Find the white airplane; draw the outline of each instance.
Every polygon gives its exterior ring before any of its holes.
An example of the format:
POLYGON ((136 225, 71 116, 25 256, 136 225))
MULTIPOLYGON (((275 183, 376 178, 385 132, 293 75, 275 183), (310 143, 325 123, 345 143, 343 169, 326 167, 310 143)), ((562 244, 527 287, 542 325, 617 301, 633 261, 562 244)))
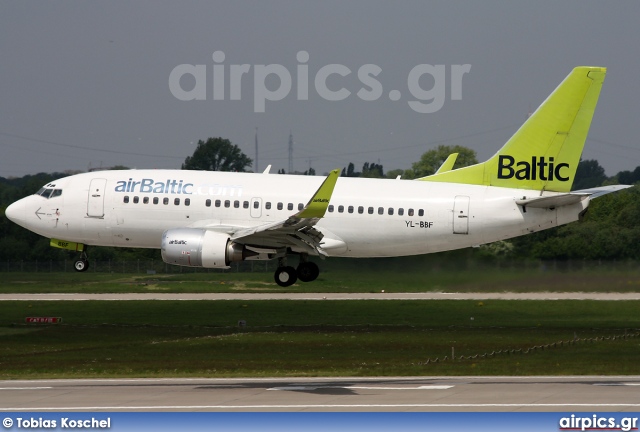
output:
POLYGON ((175 170, 142 170, 94 172, 69 176, 47 184, 35 194, 15 202, 6 209, 6 216, 14 222, 40 235, 51 238, 51 245, 81 252, 74 269, 85 272, 89 264, 86 253, 86 246, 160 248, 164 262, 185 266, 227 269, 231 263, 246 260, 280 260, 274 279, 281 286, 290 286, 298 280, 308 282, 317 278, 320 269, 308 256, 385 257, 424 254, 475 246, 523 235, 576 221, 586 212, 591 199, 629 186, 610 186, 571 192, 571 187, 606 72, 602 67, 576 67, 496 154, 484 163, 452 170, 455 154, 447 160, 436 174, 413 181, 357 178, 339 178, 339 170, 334 170, 326 178, 269 174, 269 168, 263 173, 239 173, 175 170), (299 255, 297 268, 285 264, 289 255, 299 255))

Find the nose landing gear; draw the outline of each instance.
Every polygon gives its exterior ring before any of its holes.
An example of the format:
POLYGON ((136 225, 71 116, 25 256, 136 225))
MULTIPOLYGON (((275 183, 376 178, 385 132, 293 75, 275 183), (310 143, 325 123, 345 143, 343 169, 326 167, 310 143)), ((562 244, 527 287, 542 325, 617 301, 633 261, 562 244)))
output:
POLYGON ((84 272, 88 270, 89 266, 89 262, 88 257, 86 253, 86 248, 85 251, 82 251, 80 257, 77 261, 74 262, 74 269, 79 272, 84 272))

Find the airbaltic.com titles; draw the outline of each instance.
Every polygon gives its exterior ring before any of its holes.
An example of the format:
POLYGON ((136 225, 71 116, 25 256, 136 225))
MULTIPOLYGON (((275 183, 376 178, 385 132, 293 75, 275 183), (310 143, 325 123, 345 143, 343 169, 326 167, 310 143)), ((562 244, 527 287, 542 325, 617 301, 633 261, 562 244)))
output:
POLYGON ((138 182, 131 178, 127 181, 123 180, 117 181, 114 192, 168 194, 185 194, 190 195, 194 194, 206 196, 242 196, 242 185, 209 184, 201 184, 196 186, 192 183, 186 183, 182 180, 168 179, 166 181, 147 178, 142 179, 138 182))

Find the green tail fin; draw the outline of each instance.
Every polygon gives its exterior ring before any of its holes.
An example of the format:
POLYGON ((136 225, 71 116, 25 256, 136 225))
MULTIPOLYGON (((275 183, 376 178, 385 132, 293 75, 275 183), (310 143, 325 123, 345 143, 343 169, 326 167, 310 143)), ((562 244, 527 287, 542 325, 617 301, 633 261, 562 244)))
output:
POLYGON ((537 190, 564 192, 570 191, 606 73, 606 67, 576 67, 496 154, 484 163, 449 171, 438 173, 419 180, 427 181, 457 183, 537 190))

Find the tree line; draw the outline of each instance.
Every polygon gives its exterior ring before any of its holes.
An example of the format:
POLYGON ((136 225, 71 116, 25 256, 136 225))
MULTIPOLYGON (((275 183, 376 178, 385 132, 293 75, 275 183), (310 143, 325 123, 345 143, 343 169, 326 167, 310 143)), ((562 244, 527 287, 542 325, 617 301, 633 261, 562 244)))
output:
MULTIPOLYGON (((595 160, 583 160, 579 164, 573 186, 575 190, 613 184, 634 184, 633 188, 598 198, 591 203, 588 212, 579 222, 496 243, 479 248, 473 253, 482 258, 548 259, 565 260, 571 259, 640 260, 640 165, 631 171, 622 171, 611 177, 606 176, 604 168, 595 160)), ((40 173, 16 178, 0 178, 0 261, 36 261, 75 259, 77 255, 67 251, 49 247, 49 241, 9 221, 4 215, 4 211, 9 204, 23 197, 34 193, 46 183, 65 176, 70 173, 40 173)), ((478 163, 475 151, 461 146, 439 146, 426 152, 410 168, 391 170, 385 173, 381 163, 366 162, 358 172, 354 163, 349 163, 342 171, 343 177, 395 178, 414 179, 433 174, 451 153, 459 153, 454 169, 478 163)), ((181 169, 232 171, 248 171, 253 161, 228 140, 221 138, 210 138, 205 141, 200 140, 192 156, 186 157, 181 169)), ((161 259, 158 250, 99 247, 90 249, 91 259, 102 261, 110 260, 161 259)), ((303 174, 312 175, 316 172, 309 170, 303 174)), ((283 175, 285 170, 277 170, 283 175)))

